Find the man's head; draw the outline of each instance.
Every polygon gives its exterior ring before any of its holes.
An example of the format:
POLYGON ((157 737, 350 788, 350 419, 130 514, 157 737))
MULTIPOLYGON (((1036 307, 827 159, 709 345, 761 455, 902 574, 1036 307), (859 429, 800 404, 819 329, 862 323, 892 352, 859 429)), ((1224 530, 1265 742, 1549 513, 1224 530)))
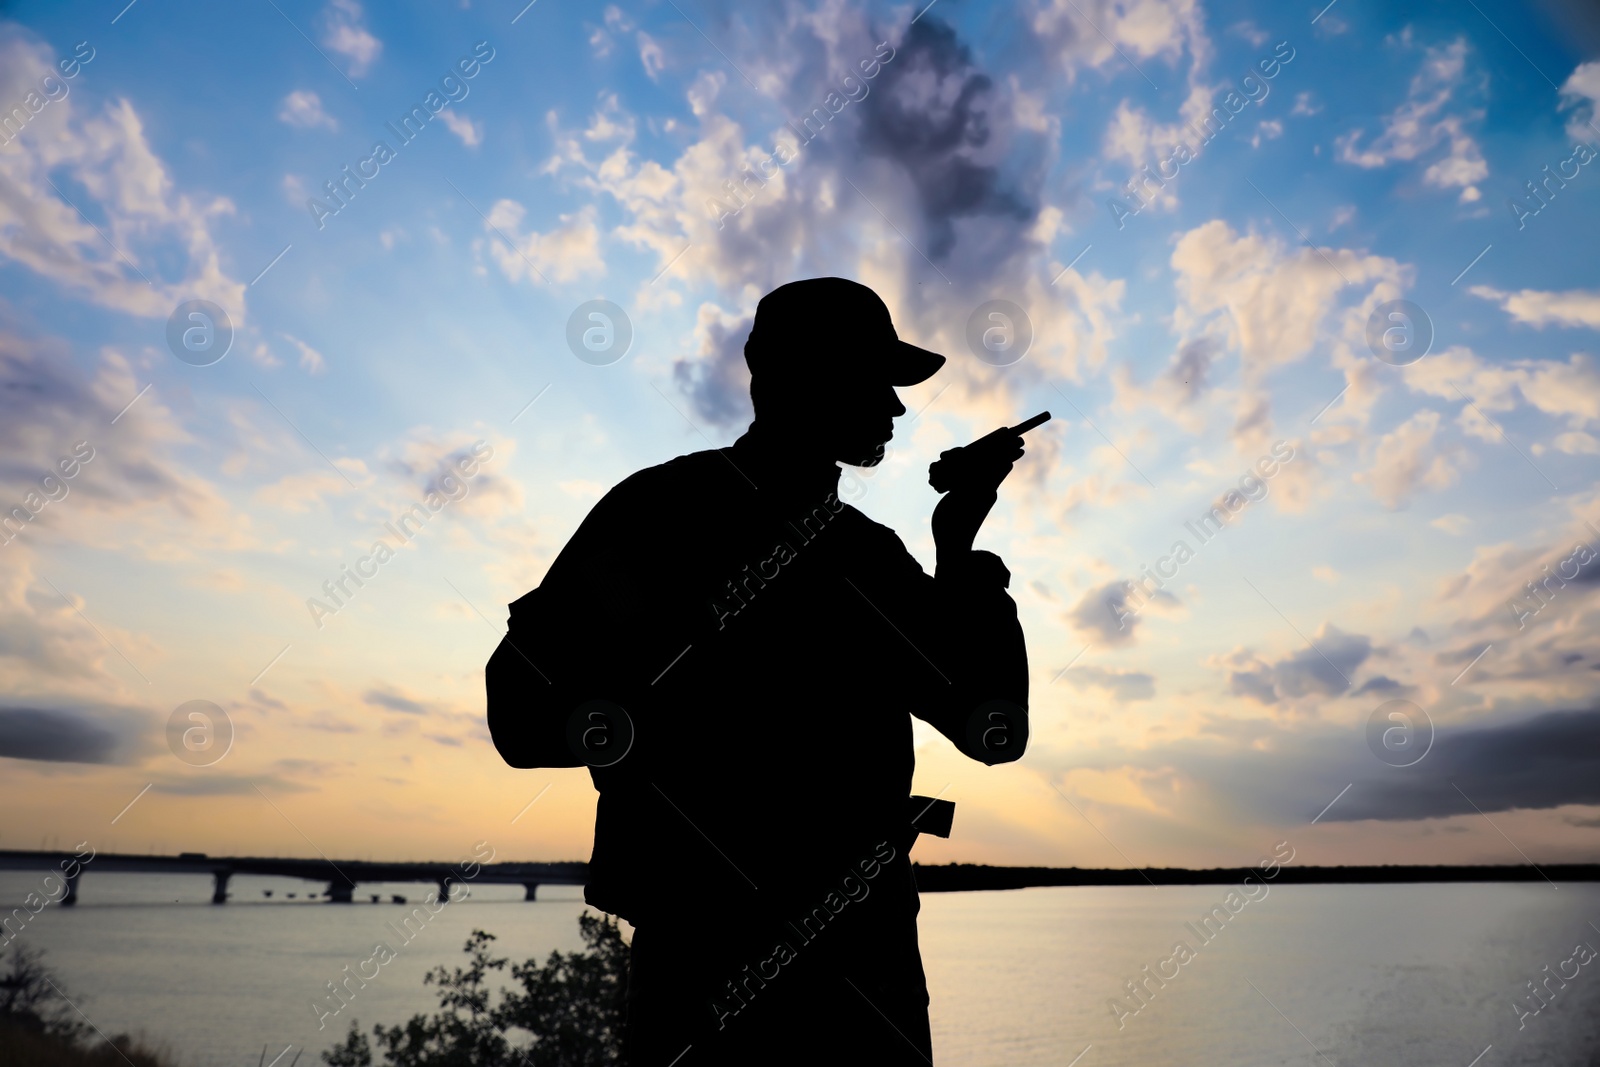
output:
POLYGON ((906 411, 895 393, 895 386, 918 384, 941 368, 944 357, 899 340, 886 306, 870 288, 855 282, 831 277, 791 282, 772 291, 759 302, 752 330, 743 350, 752 375, 751 394, 758 421, 794 441, 803 442, 834 460, 867 467, 882 459, 884 445, 892 436, 892 420, 906 411))

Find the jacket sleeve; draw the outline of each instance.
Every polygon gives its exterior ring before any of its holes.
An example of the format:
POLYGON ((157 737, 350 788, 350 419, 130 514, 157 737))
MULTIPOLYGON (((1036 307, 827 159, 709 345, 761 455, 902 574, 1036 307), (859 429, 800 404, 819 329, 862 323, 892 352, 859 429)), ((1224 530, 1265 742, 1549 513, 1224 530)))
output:
POLYGON ((929 576, 896 538, 899 560, 891 571, 893 586, 885 591, 896 604, 890 620, 935 670, 912 673, 912 712, 940 731, 967 756, 990 765, 1014 761, 1024 754, 1029 734, 1028 711, 1029 680, 1025 642, 1015 603, 1005 591, 1011 576, 997 555, 977 550, 959 572, 929 576))
POLYGON ((491 657, 485 671, 488 724, 495 746, 507 763, 517 768, 582 766, 578 752, 567 744, 567 721, 577 704, 570 684, 557 685, 539 661, 550 667, 566 660, 557 648, 560 611, 551 602, 556 599, 543 585, 511 604, 506 634, 491 657))
POLYGON ((670 620, 649 615, 647 606, 663 599, 650 593, 662 580, 657 556, 642 543, 638 531, 651 529, 646 516, 659 512, 652 480, 636 475, 613 489, 586 517, 536 589, 511 604, 507 633, 486 666, 487 715, 491 736, 502 757, 514 767, 574 767, 596 763, 587 742, 626 744, 632 728, 627 711, 637 708, 659 654, 675 634, 670 620), (603 713, 587 712, 575 732, 571 730, 575 712, 593 701, 605 701, 603 713))

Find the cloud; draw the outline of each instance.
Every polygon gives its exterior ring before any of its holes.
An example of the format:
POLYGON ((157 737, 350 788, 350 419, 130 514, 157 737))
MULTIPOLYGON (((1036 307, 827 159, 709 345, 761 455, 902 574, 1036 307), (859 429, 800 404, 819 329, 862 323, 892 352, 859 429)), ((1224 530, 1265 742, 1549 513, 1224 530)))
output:
POLYGON ((1170 415, 1179 416, 1187 409, 1193 407, 1209 387, 1212 368, 1221 353, 1221 344, 1215 337, 1200 336, 1181 343, 1166 367, 1148 387, 1141 386, 1133 379, 1131 370, 1124 363, 1115 369, 1114 383, 1119 406, 1130 409, 1145 403, 1152 404, 1170 415))
POLYGON ((1256 26, 1252 20, 1244 19, 1230 26, 1229 31, 1248 41, 1254 46, 1258 48, 1270 41, 1272 35, 1256 26))
MULTIPOLYGON (((144 690, 136 671, 154 678, 175 649, 134 623, 126 630, 104 590, 59 561, 58 553, 89 549, 124 573, 166 574, 165 584, 205 588, 216 606, 237 595, 218 553, 249 552, 254 560, 284 548, 258 540, 253 515, 230 499, 241 487, 231 478, 227 496, 193 464, 218 462, 231 448, 250 455, 265 469, 279 469, 285 456, 303 447, 279 421, 262 433, 248 423, 248 402, 234 404, 225 395, 206 401, 204 441, 197 440, 181 383, 168 383, 111 348, 74 352, 65 343, 18 333, 0 316, 0 496, 12 521, 0 571, 0 689, 35 707, 51 706, 17 694, 44 693, 70 711, 122 699, 127 687, 144 690), (18 527, 14 506, 34 516, 18 527), (57 472, 56 480, 42 485, 45 472, 57 472)), ((90 721, 120 730, 112 720, 95 712, 90 721)))
POLYGON ((1555 360, 1528 361, 1518 367, 1527 371, 1525 378, 1518 383, 1520 391, 1531 405, 1549 414, 1566 416, 1579 425, 1600 420, 1600 369, 1596 368, 1593 358, 1584 354, 1573 354, 1565 364, 1555 360))
POLYGON ((1552 442, 1553 447, 1559 451, 1570 455, 1591 454, 1600 454, 1600 440, 1589 434, 1578 430, 1557 435, 1552 442))
POLYGON ((1438 732, 1431 750, 1419 764, 1365 785, 1328 813, 1327 821, 1410 820, 1522 809, 1545 809, 1574 804, 1600 804, 1600 710, 1566 710, 1549 712, 1515 722, 1438 732))
POLYGON ((330 130, 337 130, 338 122, 324 111, 318 93, 306 90, 296 90, 289 93, 283 100, 277 113, 278 119, 291 126, 307 129, 319 127, 325 127, 330 130))
POLYGON ((1561 106, 1563 110, 1571 109, 1573 113, 1566 128, 1567 134, 1575 140, 1592 144, 1600 135, 1600 130, 1596 126, 1596 117, 1600 110, 1600 61, 1591 61, 1577 66, 1561 88, 1561 106))
MULTIPOLYGON (((1587 653, 1593 645, 1594 618, 1586 618, 1590 604, 1566 588, 1569 581, 1582 589, 1600 580, 1600 559, 1583 563, 1587 551, 1600 551, 1600 543, 1583 514, 1593 506, 1578 504, 1564 524, 1524 543, 1503 542, 1477 545, 1466 565, 1439 585, 1436 602, 1460 633, 1492 637, 1496 632, 1556 641, 1541 652, 1558 656, 1569 650, 1587 653), (1537 624, 1540 630, 1530 635, 1526 631, 1537 624), (1579 545, 1589 546, 1586 551, 1577 551, 1579 545)), ((1489 670, 1504 662, 1505 648, 1474 670, 1489 670)), ((1471 646, 1466 658, 1471 659, 1483 647, 1481 641, 1471 646)))
POLYGON ((1162 377, 1184 403, 1192 403, 1205 390, 1206 378, 1218 353, 1218 347, 1212 338, 1198 338, 1182 343, 1162 377))
MULTIPOLYGON (((846 271, 806 268, 839 263, 832 235, 850 234, 856 246, 877 247, 880 232, 895 236, 876 209, 882 208, 907 237, 889 251, 911 271, 932 273, 916 249, 938 260, 946 274, 1007 287, 1007 261, 1024 258, 1037 274, 1038 241, 1029 236, 1039 218, 1040 164, 1026 164, 1013 149, 1042 136, 1017 118, 1022 104, 975 65, 954 31, 930 13, 909 29, 904 40, 889 44, 860 16, 795 11, 771 31, 795 44, 777 56, 734 56, 757 84, 770 84, 784 112, 812 119, 804 140, 788 125, 752 137, 718 110, 727 75, 719 70, 696 77, 687 94, 699 127, 698 139, 667 165, 641 160, 625 145, 597 161, 587 157, 597 126, 632 124, 608 93, 587 133, 557 133, 558 151, 546 169, 555 174, 576 174, 584 185, 613 196, 631 217, 617 229, 618 236, 656 253, 663 268, 689 245, 694 251, 670 276, 673 281, 705 274, 726 293, 764 292, 794 277, 846 271), (740 199, 729 198, 728 182, 744 188, 740 199), (863 79, 863 62, 876 73, 863 79), (957 245, 967 254, 952 260, 957 245)), ((1035 336, 1064 336, 1074 330, 1038 331, 1035 336)), ((965 311, 950 326, 959 337, 965 311)), ((952 312, 929 315, 936 323, 952 312)))
MULTIPOLYGON (((1115 160, 1124 164, 1129 177, 1120 181, 1119 195, 1130 202, 1136 213, 1142 209, 1141 201, 1146 200, 1169 211, 1175 210, 1178 204, 1176 181, 1139 177, 1147 166, 1152 174, 1163 174, 1178 144, 1189 145, 1196 155, 1205 152, 1194 131, 1205 127, 1214 112, 1215 88, 1207 84, 1196 83, 1191 86, 1174 122, 1165 125, 1152 118, 1144 108, 1121 101, 1108 122, 1102 141, 1101 159, 1107 162, 1115 160)), ((1122 203, 1122 210, 1129 210, 1130 203, 1122 203)), ((1268 99, 1264 94, 1257 102, 1268 99)), ((1118 217, 1119 230, 1123 219, 1118 217)))
POLYGON ((428 715, 433 708, 433 704, 405 696, 391 687, 383 687, 370 689, 363 694, 362 699, 367 704, 410 715, 428 715))
POLYGON ((640 31, 637 35, 637 43, 641 63, 646 74, 652 81, 657 81, 666 64, 665 53, 660 44, 647 33, 640 31))
POLYGON ((306 513, 327 498, 353 492, 348 481, 337 473, 322 467, 304 472, 285 475, 277 481, 259 488, 255 495, 260 502, 270 507, 292 513, 306 513))
POLYGON ((206 549, 257 547, 251 517, 236 510, 211 481, 194 473, 181 458, 181 449, 195 441, 165 402, 159 385, 128 406, 151 382, 141 381, 125 356, 113 348, 102 349, 98 365, 85 372, 62 343, 9 331, 0 317, 0 499, 7 514, 31 492, 40 493, 42 475, 59 469, 62 458, 80 452, 74 478, 64 479, 64 496, 53 502, 27 505, 35 515, 6 551, 14 551, 47 528, 51 538, 150 558, 187 559, 206 549))
POLYGON ((327 366, 325 357, 317 350, 305 342, 285 332, 282 336, 289 341, 296 347, 300 354, 299 364, 303 370, 312 375, 319 375, 326 372, 327 366))
POLYGON ((537 283, 540 275, 551 281, 564 282, 605 273, 605 263, 601 256, 596 206, 586 204, 575 213, 560 216, 560 225, 546 233, 534 231, 524 234, 520 232, 527 208, 515 200, 501 198, 492 206, 483 228, 492 235, 479 243, 487 246, 490 256, 506 277, 514 282, 526 277, 531 283, 537 283), (497 236, 499 230, 511 244, 511 249, 497 236))
POLYGON ((154 782, 153 792, 167 795, 196 797, 259 796, 258 790, 263 786, 272 795, 314 792, 314 788, 291 781, 277 775, 232 775, 213 771, 205 775, 170 779, 154 782))
POLYGON ((990 152, 997 131, 991 124, 993 79, 973 65, 969 51, 949 25, 931 19, 911 25, 895 59, 882 69, 876 88, 861 101, 862 120, 856 140, 866 154, 893 159, 914 187, 922 211, 927 254, 936 261, 948 258, 955 246, 957 221, 969 217, 996 216, 1020 223, 1031 221, 1039 208, 1035 195, 1010 186, 990 152))
POLYGON ((1557 292, 1526 289, 1513 293, 1498 290, 1488 286, 1473 286, 1469 290, 1473 295, 1496 302, 1516 321, 1539 327, 1552 324, 1563 326, 1600 329, 1600 291, 1588 290, 1570 290, 1557 292))
POLYGON ((1155 693, 1154 676, 1144 672, 1085 666, 1068 670, 1062 678, 1080 690, 1092 687, 1108 692, 1117 703, 1124 703, 1152 699, 1155 693))
POLYGON ((1479 813, 1600 804, 1600 712, 1559 710, 1469 726, 1435 723, 1432 747, 1419 763, 1403 768, 1384 765, 1367 746, 1364 706, 1359 720, 1335 731, 1310 731, 1260 720, 1215 718, 1203 723, 1197 735, 1151 745, 1079 750, 1054 773, 1064 776, 1077 772, 1128 772, 1137 792, 1120 807, 1164 812, 1174 829, 1232 819, 1283 826, 1303 825, 1321 812, 1319 823, 1470 818, 1490 842, 1504 842, 1482 823, 1479 813))
POLYGON ((96 764, 128 763, 143 723, 143 714, 127 708, 100 708, 74 711, 26 706, 0 707, 0 757, 23 760, 96 764))
POLYGON ((1082 66, 1100 70, 1110 64, 1114 72, 1128 54, 1139 60, 1160 57, 1175 67, 1185 52, 1189 52, 1195 69, 1203 68, 1212 51, 1203 27, 1203 14, 1197 0, 1142 0, 1132 3, 1114 0, 1036 0, 1029 15, 1033 32, 1051 59, 1062 67, 1070 82, 1082 66))
POLYGON ((1251 234, 1239 235, 1223 220, 1212 220, 1179 236, 1170 260, 1180 300, 1174 319, 1180 333, 1195 333, 1202 324, 1214 323, 1240 355, 1246 371, 1256 375, 1272 367, 1297 361, 1310 352, 1340 290, 1374 281, 1399 287, 1406 274, 1395 260, 1338 249, 1290 249, 1280 241, 1251 234))
POLYGON ((350 67, 346 73, 352 78, 364 77, 382 52, 382 42, 372 35, 364 25, 363 9, 357 0, 331 0, 321 13, 321 21, 323 28, 322 43, 328 48, 350 59, 350 67))
POLYGON ((1263 140, 1273 140, 1281 136, 1284 128, 1281 121, 1273 120, 1264 120, 1259 122, 1256 133, 1252 136, 1251 143, 1252 147, 1259 147, 1263 140))
POLYGON ((452 109, 447 108, 440 112, 440 116, 452 134, 459 138, 465 146, 472 148, 481 145, 483 137, 483 123, 476 123, 458 114, 452 109))
MULTIPOLYGON (((85 114, 77 97, 69 96, 49 104, 0 156, 0 255, 96 304, 141 317, 165 319, 179 302, 197 297, 212 300, 230 313, 236 329, 244 325, 244 284, 229 277, 221 266, 219 250, 209 228, 215 218, 235 212, 232 202, 222 197, 199 201, 176 191, 165 166, 146 140, 142 120, 128 99, 113 99, 97 114, 85 114)), ((0 99, 20 99, 53 70, 54 53, 19 37, 0 35, 0 99)))
POLYGON ((1377 499, 1392 511, 1404 507, 1419 489, 1442 489, 1456 483, 1464 462, 1464 454, 1460 446, 1434 443, 1441 416, 1435 411, 1421 411, 1378 441, 1372 467, 1351 476, 1356 483, 1368 485, 1377 499))
MULTIPOLYGON (((634 119, 607 93, 586 122, 569 130, 550 117, 556 148, 544 172, 615 200, 622 216, 614 235, 655 255, 659 281, 637 293, 641 303, 680 304, 701 287, 716 287, 729 320, 750 308, 761 294, 797 277, 833 274, 862 280, 883 297, 906 339, 949 354, 966 351, 966 319, 977 304, 1002 295, 1027 309, 1036 338, 1026 360, 999 378, 975 359, 951 358, 941 412, 964 411, 987 422, 1013 415, 1011 394, 1054 374, 1074 381, 1104 362, 1126 283, 1050 262, 1050 245, 1063 227, 1063 211, 1042 202, 1047 160, 1054 157, 1055 124, 1038 120, 1038 102, 977 68, 965 44, 931 12, 907 30, 905 40, 889 41, 859 13, 788 8, 768 35, 791 41, 789 49, 729 56, 758 85, 767 86, 785 113, 812 117, 805 140, 788 124, 752 135, 720 110, 730 76, 718 69, 697 75, 685 92, 696 124, 684 130, 693 139, 671 160, 642 159, 630 140, 634 119)), ((720 357, 716 366, 684 366, 673 372, 701 410, 737 419, 739 364, 720 342, 693 359, 720 357)))
POLYGON ((464 483, 466 492, 449 506, 452 516, 488 520, 524 516, 527 504, 521 483, 507 473, 516 450, 515 442, 494 435, 462 431, 440 434, 425 426, 412 432, 396 447, 383 449, 383 462, 405 482, 417 500, 433 492, 449 497, 444 481, 448 477, 464 483), (469 466, 476 457, 477 473, 469 478, 460 477, 461 464, 469 466), (486 457, 473 450, 485 447, 493 451, 486 457))
POLYGON ((701 419, 717 426, 729 427, 745 425, 754 416, 749 394, 750 375, 743 353, 743 345, 749 334, 753 315, 733 316, 709 302, 698 310, 696 333, 701 343, 696 358, 674 360, 673 380, 689 400, 695 414, 701 419))
POLYGON ((1227 667, 1230 692, 1269 705, 1274 705, 1309 697, 1338 695, 1350 688, 1353 674, 1374 653, 1371 639, 1363 635, 1346 633, 1327 622, 1312 638, 1312 647, 1297 650, 1277 662, 1264 661, 1247 650, 1236 651, 1219 662, 1227 667))
POLYGON ((1079 601, 1065 616, 1066 621, 1079 633, 1088 636, 1096 645, 1117 647, 1134 644, 1137 629, 1144 619, 1143 612, 1152 606, 1175 607, 1178 603, 1177 598, 1161 589, 1135 611, 1129 608, 1131 582, 1117 579, 1087 591, 1079 601))
POLYGON ((249 694, 248 706, 254 709, 263 709, 269 711, 287 711, 288 707, 283 701, 271 696, 261 689, 256 687, 252 687, 249 694))
POLYGON ((600 105, 592 117, 590 124, 583 134, 584 138, 592 142, 602 142, 616 140, 626 143, 632 142, 636 134, 636 123, 634 117, 623 109, 617 93, 603 92, 600 97, 600 105))
POLYGON ((594 26, 588 40, 596 59, 603 59, 610 55, 614 46, 613 33, 629 33, 635 28, 635 24, 616 4, 608 4, 603 11, 604 26, 594 26))
POLYGON ((1413 77, 1407 100, 1386 117, 1382 132, 1363 148, 1360 143, 1366 131, 1358 128, 1336 139, 1337 158, 1342 162, 1365 168, 1381 168, 1393 162, 1417 160, 1443 142, 1448 142, 1448 153, 1425 168, 1423 182, 1440 189, 1461 188, 1460 202, 1478 201, 1482 195, 1476 184, 1489 177, 1489 168, 1475 139, 1465 131, 1463 122, 1480 118, 1482 113, 1474 110, 1465 116, 1443 113, 1457 91, 1465 84, 1467 46, 1465 38, 1459 38, 1447 45, 1427 49, 1421 70, 1413 77))
POLYGON ((1391 697, 1403 696, 1413 692, 1415 687, 1407 685, 1383 675, 1377 675, 1365 682, 1351 693, 1352 697, 1376 694, 1391 697))
POLYGON ((1600 370, 1589 355, 1575 353, 1567 361, 1534 359, 1487 362, 1463 346, 1454 346, 1404 369, 1407 388, 1463 405, 1463 427, 1485 440, 1497 442, 1503 438, 1466 404, 1488 412, 1507 412, 1515 409, 1517 397, 1541 412, 1567 420, 1575 428, 1600 420, 1600 370))
POLYGON ((1296 94, 1295 100, 1291 112, 1291 116, 1313 116, 1322 112, 1323 108, 1320 104, 1315 104, 1313 93, 1309 91, 1303 91, 1296 94))
POLYGON ((286 172, 280 182, 280 188, 286 200, 297 207, 303 204, 308 196, 304 181, 300 176, 286 172))
MULTIPOLYGON (((914 229, 904 253, 922 262, 916 248, 941 261, 950 254, 962 229, 984 242, 973 264, 1016 253, 1016 243, 983 234, 980 219, 997 219, 1006 230, 1025 229, 1037 213, 1037 196, 1019 190, 1042 179, 1035 171, 1014 182, 1001 175, 1016 123, 1013 102, 999 97, 990 77, 976 68, 952 29, 930 16, 913 25, 898 44, 890 46, 856 15, 843 19, 795 10, 775 33, 797 41, 782 60, 746 56, 738 62, 760 84, 771 84, 785 111, 804 117, 747 146, 742 129, 715 109, 727 76, 719 71, 697 77, 687 93, 702 134, 669 169, 653 162, 638 163, 625 147, 596 164, 586 157, 580 137, 558 135, 559 151, 550 169, 589 171, 585 184, 616 197, 636 218, 618 229, 619 236, 656 251, 663 267, 692 243, 695 265, 709 269, 729 293, 748 285, 765 291, 796 276, 796 264, 820 255, 819 234, 838 230, 843 212, 884 225, 873 204, 888 204, 899 226, 914 229), (729 182, 742 183, 747 206, 726 191, 729 182), (902 203, 910 203, 922 224, 905 220, 902 203), (771 256, 773 247, 793 250, 785 256, 771 256), (862 63, 875 72, 863 80, 862 63)), ((617 121, 614 98, 605 98, 596 120, 617 121)))

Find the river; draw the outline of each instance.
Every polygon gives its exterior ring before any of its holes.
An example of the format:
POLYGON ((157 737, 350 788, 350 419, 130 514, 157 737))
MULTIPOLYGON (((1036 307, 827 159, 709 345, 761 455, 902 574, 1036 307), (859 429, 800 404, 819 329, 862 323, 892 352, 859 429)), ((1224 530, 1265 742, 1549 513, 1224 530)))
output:
MULTIPOLYGON (((936 1061, 942 1067, 1116 1067, 1139 1064, 1330 1065, 1591 1067, 1600 1063, 1600 961, 1568 964, 1578 944, 1600 947, 1600 884, 1540 884, 1280 886, 1202 930, 1199 920, 1222 902, 1228 887, 1084 887, 924 895, 920 929, 932 1000, 936 1061), (1573 968, 1544 988, 1547 1007, 1532 1015, 1527 984, 1573 968), (1130 981, 1142 981, 1140 999, 1126 991, 1130 981)), ((88 873, 76 908, 47 907, 24 926, 19 942, 40 948, 78 1006, 104 1033, 142 1033, 183 1067, 244 1067, 293 1045, 303 1067, 320 1067, 319 1053, 345 1034, 349 1021, 398 1023, 437 1004, 422 975, 438 964, 460 962, 462 944, 474 927, 496 934, 499 953, 517 960, 581 948, 576 918, 585 910, 577 887, 542 887, 538 902, 522 902, 520 887, 475 886, 471 899, 444 909, 321 1030, 313 1003, 347 964, 354 969, 406 911, 390 903, 337 906, 306 900, 304 881, 235 876, 229 905, 209 906, 209 877, 88 873)), ((20 901, 39 879, 23 872, 0 872, 0 900, 20 901)), ((427 886, 363 886, 363 893, 406 894, 415 904, 427 886)))

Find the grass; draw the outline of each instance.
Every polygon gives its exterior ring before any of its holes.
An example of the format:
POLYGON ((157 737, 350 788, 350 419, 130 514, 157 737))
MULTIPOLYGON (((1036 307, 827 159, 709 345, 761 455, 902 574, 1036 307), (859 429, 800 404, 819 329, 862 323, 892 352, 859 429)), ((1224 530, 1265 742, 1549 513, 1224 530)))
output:
POLYGON ((0 1018, 0 1063, 10 1067, 175 1067, 172 1060, 127 1035, 118 1035, 108 1042, 95 1035, 90 1042, 79 1041, 0 1018))

